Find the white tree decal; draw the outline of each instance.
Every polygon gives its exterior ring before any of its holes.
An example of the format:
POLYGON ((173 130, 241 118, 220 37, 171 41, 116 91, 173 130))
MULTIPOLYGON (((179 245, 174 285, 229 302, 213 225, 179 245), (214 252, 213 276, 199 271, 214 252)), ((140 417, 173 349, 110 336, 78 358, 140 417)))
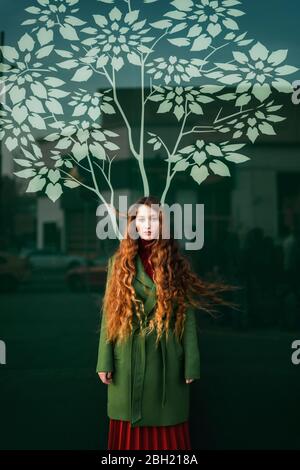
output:
MULTIPOLYGON (((293 85, 282 77, 295 73, 299 68, 284 64, 287 57, 287 50, 270 51, 262 44, 246 37, 247 33, 239 31, 238 18, 243 15, 242 2, 235 0, 176 0, 172 1, 144 0, 143 12, 156 7, 155 3, 166 10, 162 17, 153 22, 142 17, 138 7, 142 1, 126 0, 100 0, 94 4, 100 12, 85 21, 80 18, 79 0, 36 0, 35 5, 24 9, 31 16, 21 24, 29 29, 14 46, 3 45, 2 50, 2 79, 1 138, 9 151, 18 148, 24 157, 14 159, 22 169, 13 174, 28 179, 27 192, 44 191, 54 203, 61 195, 64 187, 72 189, 81 185, 93 192, 109 209, 113 206, 114 190, 111 181, 114 160, 120 151, 117 133, 100 125, 99 120, 105 115, 120 113, 127 132, 130 151, 139 168, 144 195, 149 195, 149 183, 144 163, 146 141, 155 153, 159 148, 163 152, 162 171, 166 171, 166 183, 160 199, 163 204, 176 172, 186 172, 199 185, 211 174, 230 176, 230 164, 237 164, 247 161, 249 157, 240 152, 249 142, 253 144, 262 134, 275 135, 275 125, 286 118, 275 113, 283 107, 278 101, 281 93, 293 93, 293 85), (119 99, 117 81, 118 73, 125 67, 132 68, 132 75, 140 77, 141 108, 139 118, 139 141, 135 142, 127 114, 119 99), (171 146, 164 141, 162 136, 146 130, 145 109, 149 104, 157 106, 157 114, 168 113, 178 128, 171 146), (102 92, 89 93, 83 85, 95 75, 100 75, 106 80, 107 88, 102 92), (53 144, 47 159, 37 143, 33 131, 42 131, 44 140, 53 144), (205 107, 220 102, 219 110, 212 122, 207 122, 205 107), (85 184, 73 171, 77 166, 91 176, 92 185, 85 184), (161 46, 164 40, 174 51, 168 58, 155 53, 164 50, 161 46), (220 51, 229 57, 227 62, 213 61, 220 51), (65 41, 65 49, 55 48, 55 38, 65 41), (197 125, 188 125, 191 114, 197 117, 197 125), (212 143, 211 134, 224 135, 224 142, 216 137, 212 143), (109 201, 104 198, 103 190, 109 190, 109 201), (81 84, 74 92, 67 86, 81 84), (100 187, 99 176, 105 181, 106 187, 100 187), (271 97, 273 89, 277 91, 275 99, 271 97), (61 79, 69 74, 69 81, 61 79)), ((112 210, 111 215, 116 230, 115 214, 112 210)))

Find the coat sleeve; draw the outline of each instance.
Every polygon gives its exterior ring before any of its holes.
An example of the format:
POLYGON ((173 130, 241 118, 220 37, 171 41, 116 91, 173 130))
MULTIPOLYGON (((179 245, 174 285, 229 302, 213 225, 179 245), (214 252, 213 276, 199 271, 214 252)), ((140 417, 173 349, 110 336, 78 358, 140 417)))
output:
MULTIPOLYGON (((97 361, 96 372, 113 372, 114 368, 113 351, 113 344, 106 341, 106 316, 104 310, 103 311, 101 321, 101 326, 99 343, 98 350, 98 357, 97 361)), ((111 273, 112 261, 112 257, 110 257, 108 261, 108 267, 106 284, 105 289, 106 290, 111 273)))
POLYGON ((195 310, 192 306, 188 306, 186 313, 186 318, 184 326, 183 338, 184 358, 184 369, 185 379, 196 379, 200 378, 200 357, 199 344, 197 330, 197 325, 195 315, 195 310))

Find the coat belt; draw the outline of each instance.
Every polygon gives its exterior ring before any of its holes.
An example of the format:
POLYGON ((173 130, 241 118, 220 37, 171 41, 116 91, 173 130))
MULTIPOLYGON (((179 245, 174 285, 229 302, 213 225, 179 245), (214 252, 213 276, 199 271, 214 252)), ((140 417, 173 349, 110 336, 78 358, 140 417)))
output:
MULTIPOLYGON (((137 335, 136 341, 133 342, 133 333, 131 343, 131 353, 134 358, 134 364, 133 379, 129 386, 132 386, 131 395, 131 424, 134 424, 142 418, 142 402, 144 379, 145 375, 146 353, 145 349, 146 343, 146 338, 140 334, 137 335), (132 347, 134 343, 135 351, 132 347)), ((164 407, 166 402, 166 349, 165 338, 163 337, 160 342, 160 346, 162 357, 162 393, 161 406, 164 407)), ((132 365, 132 358, 131 360, 131 367, 132 365)))

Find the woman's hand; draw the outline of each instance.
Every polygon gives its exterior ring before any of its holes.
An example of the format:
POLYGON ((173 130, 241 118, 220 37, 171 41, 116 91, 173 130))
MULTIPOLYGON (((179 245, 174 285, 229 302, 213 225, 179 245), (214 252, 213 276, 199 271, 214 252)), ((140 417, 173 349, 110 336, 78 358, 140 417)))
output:
POLYGON ((189 384, 195 380, 193 379, 187 379, 185 380, 187 384, 189 384))
POLYGON ((99 377, 101 381, 105 384, 111 384, 112 382, 112 372, 98 372, 99 377))

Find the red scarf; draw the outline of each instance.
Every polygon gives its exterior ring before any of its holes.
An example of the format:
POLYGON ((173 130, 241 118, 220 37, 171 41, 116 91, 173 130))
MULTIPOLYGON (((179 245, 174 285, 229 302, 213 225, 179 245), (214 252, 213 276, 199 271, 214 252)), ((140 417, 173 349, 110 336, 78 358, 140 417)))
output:
POLYGON ((146 272, 153 281, 153 274, 154 272, 151 266, 149 259, 152 249, 153 240, 147 240, 140 238, 138 240, 138 253, 140 256, 143 263, 144 268, 146 272))

